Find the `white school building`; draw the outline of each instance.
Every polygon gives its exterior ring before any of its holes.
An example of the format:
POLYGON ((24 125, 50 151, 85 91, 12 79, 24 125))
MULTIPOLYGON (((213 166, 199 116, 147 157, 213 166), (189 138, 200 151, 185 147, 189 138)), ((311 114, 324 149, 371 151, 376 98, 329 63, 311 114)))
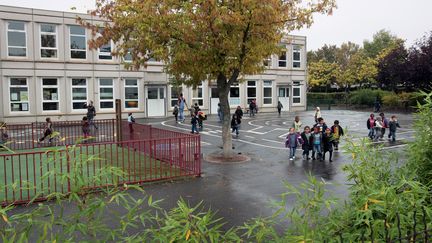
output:
MULTIPOLYGON (((177 102, 178 93, 182 92, 189 106, 198 103, 202 110, 210 114, 217 114, 218 95, 216 83, 205 81, 195 89, 188 87, 175 88, 170 86, 169 77, 164 71, 163 62, 149 61, 148 66, 137 71, 127 70, 122 63, 130 61, 130 57, 118 58, 111 56, 115 43, 110 43, 97 50, 90 50, 87 43, 91 35, 90 31, 76 24, 77 14, 93 23, 101 21, 89 15, 55 11, 6 6, 0 6, 0 121, 17 122, 43 121, 47 117, 51 117, 53 121, 82 119, 86 112, 82 105, 90 100, 94 101, 98 118, 114 118, 115 99, 121 99, 124 114, 131 112, 138 118, 171 116, 173 107, 177 102)), ((284 47, 281 53, 265 60, 266 68, 265 72, 259 75, 247 76, 244 82, 231 87, 229 98, 230 104, 233 109, 239 105, 243 108, 248 107, 248 102, 255 99, 260 112, 275 112, 278 101, 282 102, 284 111, 306 110, 306 89, 307 85, 306 66, 306 36, 289 36, 280 44, 284 47)))

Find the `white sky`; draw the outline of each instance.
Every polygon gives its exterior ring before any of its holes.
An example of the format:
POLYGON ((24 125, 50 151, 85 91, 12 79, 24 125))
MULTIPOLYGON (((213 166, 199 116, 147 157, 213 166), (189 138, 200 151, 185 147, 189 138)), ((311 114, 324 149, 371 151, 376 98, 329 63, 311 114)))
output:
MULTIPOLYGON (((335 44, 339 45, 344 42, 351 41, 355 43, 362 44, 363 40, 367 39, 371 40, 374 33, 382 29, 388 30, 399 37, 406 40, 408 46, 412 45, 414 42, 428 32, 432 31, 432 0, 337 0, 338 7, 332 16, 316 16, 314 25, 309 29, 294 32, 293 34, 298 34, 307 36, 308 40, 308 50, 314 50, 326 44, 335 44)), ((94 8, 94 0, 0 0, 0 5, 5 5, 75 12, 86 12, 86 10, 94 8), (77 9, 72 11, 70 7, 74 7, 77 9)))

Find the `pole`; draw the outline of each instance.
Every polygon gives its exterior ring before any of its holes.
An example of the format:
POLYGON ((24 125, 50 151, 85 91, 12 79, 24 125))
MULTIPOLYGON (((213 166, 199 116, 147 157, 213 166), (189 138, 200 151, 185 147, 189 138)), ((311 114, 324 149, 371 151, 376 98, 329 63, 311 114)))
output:
POLYGON ((117 137, 116 135, 117 141, 117 142, 121 142, 122 140, 122 124, 121 107, 121 99, 117 99, 115 100, 115 104, 116 122, 116 131, 117 137))

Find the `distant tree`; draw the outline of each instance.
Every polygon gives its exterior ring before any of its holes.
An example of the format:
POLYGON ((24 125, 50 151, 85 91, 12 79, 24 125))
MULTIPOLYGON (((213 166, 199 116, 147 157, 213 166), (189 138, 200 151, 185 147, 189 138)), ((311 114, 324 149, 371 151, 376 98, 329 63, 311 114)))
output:
POLYGON ((349 64, 352 57, 353 56, 357 53, 358 53, 360 49, 361 49, 359 45, 349 41, 350 42, 344 43, 343 43, 339 49, 338 48, 336 59, 338 64, 339 64, 342 71, 343 72, 347 69, 348 65, 349 64))
POLYGON ((345 85, 346 88, 348 88, 352 85, 357 85, 361 87, 365 85, 370 85, 376 82, 376 78, 378 71, 377 67, 377 63, 375 59, 367 57, 363 51, 358 51, 357 53, 353 54, 350 58, 347 66, 342 73, 342 78, 339 80, 342 80, 341 86, 345 85))
POLYGON ((413 46, 409 51, 408 60, 406 68, 408 71, 408 86, 414 88, 428 91, 432 90, 432 31, 426 35, 413 46))
MULTIPOLYGON (((153 57, 164 62, 167 73, 179 84, 184 84, 190 86, 198 86, 205 80, 216 81, 218 89, 223 118, 222 132, 223 152, 224 157, 229 157, 233 155, 232 146, 232 137, 230 131, 230 108, 228 98, 230 86, 243 80, 242 77, 263 72, 263 60, 272 54, 278 53, 280 49, 279 44, 286 33, 312 24, 314 13, 330 14, 335 6, 335 0, 310 0, 306 1, 292 0, 253 0, 241 1, 207 0, 96 0, 96 10, 91 13, 99 17, 106 22, 99 38, 91 44, 94 49, 112 40, 118 44, 113 54, 122 56, 129 52, 132 56, 133 66, 137 68, 145 65, 149 58, 153 57)), ((100 26, 82 22, 95 33, 100 26)))
POLYGON ((339 76, 339 67, 335 62, 331 63, 327 62, 324 60, 318 60, 320 61, 310 63, 308 70, 309 86, 312 87, 326 87, 326 91, 332 84, 336 84, 337 80, 339 76))
POLYGON ((309 51, 308 54, 308 62, 317 62, 321 60, 322 60, 329 63, 333 63, 337 62, 337 55, 339 48, 335 45, 328 45, 326 44, 322 47, 315 51, 309 51))
POLYGON ((407 64, 408 58, 408 52, 403 42, 401 42, 393 46, 383 50, 377 57, 378 67, 377 82, 381 88, 390 90, 395 91, 399 85, 409 89, 412 85, 407 82, 408 76, 408 68, 407 64))
POLYGON ((383 29, 374 34, 373 37, 372 41, 365 40, 363 43, 363 48, 366 56, 371 58, 375 58, 384 50, 388 48, 391 48, 399 43, 403 40, 394 35, 389 31, 383 29))

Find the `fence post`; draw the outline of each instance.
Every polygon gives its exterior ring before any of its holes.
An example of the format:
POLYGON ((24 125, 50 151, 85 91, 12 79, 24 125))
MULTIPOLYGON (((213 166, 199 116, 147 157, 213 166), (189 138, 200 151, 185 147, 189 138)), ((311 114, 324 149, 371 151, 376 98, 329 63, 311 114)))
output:
POLYGON ((35 147, 35 135, 34 122, 32 122, 31 125, 32 139, 32 143, 31 141, 32 147, 33 150, 35 147))
POLYGON ((121 108, 121 99, 117 99, 115 100, 115 104, 116 122, 116 126, 117 142, 121 142, 122 140, 122 125, 121 108))
POLYGON ((67 170, 68 178, 67 176, 68 189, 68 193, 71 193, 71 188, 70 179, 71 175, 70 166, 70 160, 71 160, 69 152, 69 147, 67 144, 65 149, 66 155, 67 170))

